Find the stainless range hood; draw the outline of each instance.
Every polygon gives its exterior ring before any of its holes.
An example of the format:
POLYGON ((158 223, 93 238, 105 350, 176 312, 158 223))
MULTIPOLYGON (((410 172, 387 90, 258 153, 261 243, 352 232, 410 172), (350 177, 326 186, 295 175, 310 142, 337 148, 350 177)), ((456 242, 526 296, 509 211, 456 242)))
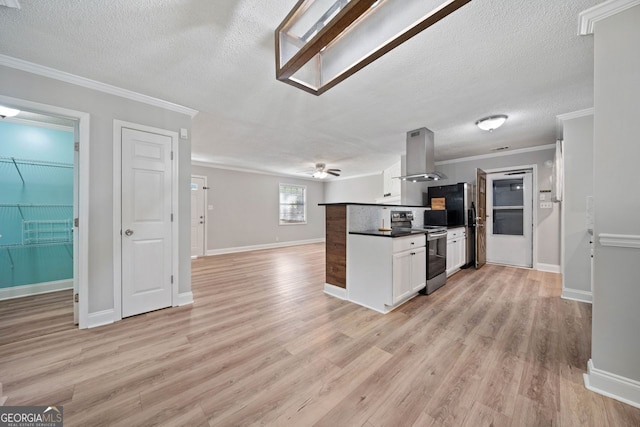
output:
POLYGON ((397 177, 403 181, 418 182, 431 181, 447 179, 446 175, 439 172, 435 171, 434 148, 434 133, 425 127, 408 132, 407 131, 406 151, 406 176, 397 177))

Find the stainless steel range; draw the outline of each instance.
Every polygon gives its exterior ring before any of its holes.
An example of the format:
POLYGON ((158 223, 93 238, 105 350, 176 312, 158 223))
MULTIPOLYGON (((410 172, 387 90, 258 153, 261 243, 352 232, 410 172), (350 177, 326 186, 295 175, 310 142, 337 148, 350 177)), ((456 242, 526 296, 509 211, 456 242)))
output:
POLYGON ((446 263, 447 241, 447 229, 443 226, 425 226, 421 228, 412 227, 412 222, 414 217, 412 212, 400 211, 391 211, 391 220, 392 228, 396 230, 403 229, 410 229, 414 231, 423 231, 426 235, 426 250, 427 254, 426 261, 426 288, 421 292, 424 294, 430 294, 442 286, 446 283, 446 263))
POLYGON ((427 276, 425 293, 430 294, 442 286, 446 283, 447 228, 439 226, 425 226, 427 241, 426 246, 427 253, 426 266, 427 276))

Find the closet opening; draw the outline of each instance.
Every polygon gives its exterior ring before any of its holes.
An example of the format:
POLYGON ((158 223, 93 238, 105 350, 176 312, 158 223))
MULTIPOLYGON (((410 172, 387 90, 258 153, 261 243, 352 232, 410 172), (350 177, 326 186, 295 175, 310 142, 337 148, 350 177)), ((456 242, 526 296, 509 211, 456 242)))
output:
POLYGON ((0 231, 0 300, 12 300, 4 302, 23 309, 28 316, 29 307, 49 306, 60 314, 56 321, 62 324, 78 324, 78 307, 74 297, 77 292, 78 266, 76 251, 78 244, 78 232, 74 222, 78 215, 78 155, 76 150, 78 137, 78 120, 22 110, 12 117, 0 117, 0 231))

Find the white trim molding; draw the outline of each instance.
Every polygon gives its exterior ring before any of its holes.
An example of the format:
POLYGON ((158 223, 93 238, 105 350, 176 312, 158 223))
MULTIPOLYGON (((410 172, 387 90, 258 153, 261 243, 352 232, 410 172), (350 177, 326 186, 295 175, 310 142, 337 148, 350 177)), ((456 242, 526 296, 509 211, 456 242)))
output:
MULTIPOLYGON (((89 228, 90 206, 89 202, 90 188, 90 114, 88 113, 55 106, 0 95, 0 101, 5 106, 42 114, 63 117, 78 121, 78 134, 80 151, 78 157, 77 172, 79 179, 77 194, 78 199, 77 208, 79 222, 77 249, 74 242, 74 261, 77 261, 78 272, 75 278, 77 282, 79 297, 78 307, 79 329, 88 328, 89 284, 89 228)), ((0 54, 0 66, 3 58, 0 54)))
POLYGON ((314 239, 291 241, 266 244, 255 245, 217 249, 207 251, 207 256, 212 256, 217 255, 252 251, 268 249, 280 248, 284 247, 301 245, 325 242, 325 238, 317 238, 319 239, 314 239))
POLYGON ((296 179, 308 181, 321 182, 323 181, 328 182, 334 181, 335 178, 327 180, 313 178, 310 176, 303 176, 292 174, 280 173, 276 173, 260 170, 237 167, 222 164, 203 160, 191 159, 191 166, 205 167, 208 168, 255 174, 272 176, 296 179))
POLYGON ((565 121, 583 117, 587 116, 594 115, 594 107, 567 113, 558 115, 556 116, 558 120, 565 121))
POLYGON ((614 247, 633 248, 640 249, 640 235, 631 235, 615 234, 602 233, 598 234, 599 242, 602 246, 614 247))
POLYGON ((541 263, 537 263, 535 269, 539 271, 555 273, 561 273, 561 269, 560 265, 541 263))
POLYGON ((555 149, 556 147, 555 143, 553 144, 548 144, 544 145, 511 150, 502 151, 493 153, 459 158, 449 160, 437 161, 435 162, 435 166, 478 160, 490 158, 514 155, 532 152, 548 150, 555 149))
POLYGON ((324 283, 324 293, 331 296, 344 300, 348 300, 347 297, 347 293, 345 288, 342 288, 328 283, 324 283))
POLYGON ((579 24, 578 35, 586 35, 593 34, 595 23, 612 16, 625 10, 640 4, 640 0, 609 0, 602 3, 600 3, 584 11, 579 14, 579 24))
POLYGON ((0 288, 0 300, 4 300, 34 295, 43 294, 64 290, 73 289, 73 279, 63 280, 16 286, 5 288, 0 288))
POLYGON ((615 374, 595 368, 591 358, 587 365, 588 372, 583 375, 585 386, 588 389, 599 394, 606 396, 640 409, 640 382, 615 374))
POLYGON ((97 312, 88 314, 88 328, 92 328, 106 325, 114 323, 115 319, 115 313, 114 309, 108 309, 97 312))
POLYGON ((0 65, 61 81, 94 90, 150 105, 194 117, 199 111, 187 107, 118 87, 79 76, 55 69, 26 61, 5 55, 0 54, 0 65))
POLYGON ((190 304, 193 304, 194 300, 193 299, 193 293, 191 292, 183 292, 185 293, 180 293, 178 294, 177 303, 178 306, 182 306, 190 304))
POLYGON ((562 291, 561 298, 563 299, 581 302, 588 303, 593 303, 593 297, 592 292, 588 291, 579 290, 575 289, 563 288, 562 291))

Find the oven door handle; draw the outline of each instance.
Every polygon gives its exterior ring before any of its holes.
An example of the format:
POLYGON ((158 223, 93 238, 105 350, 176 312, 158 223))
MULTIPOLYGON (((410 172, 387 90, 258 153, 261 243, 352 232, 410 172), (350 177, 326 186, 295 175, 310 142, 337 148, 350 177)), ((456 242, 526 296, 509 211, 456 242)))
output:
POLYGON ((430 241, 436 240, 443 237, 447 236, 448 232, 446 231, 438 233, 428 233, 427 236, 427 240, 430 241))

